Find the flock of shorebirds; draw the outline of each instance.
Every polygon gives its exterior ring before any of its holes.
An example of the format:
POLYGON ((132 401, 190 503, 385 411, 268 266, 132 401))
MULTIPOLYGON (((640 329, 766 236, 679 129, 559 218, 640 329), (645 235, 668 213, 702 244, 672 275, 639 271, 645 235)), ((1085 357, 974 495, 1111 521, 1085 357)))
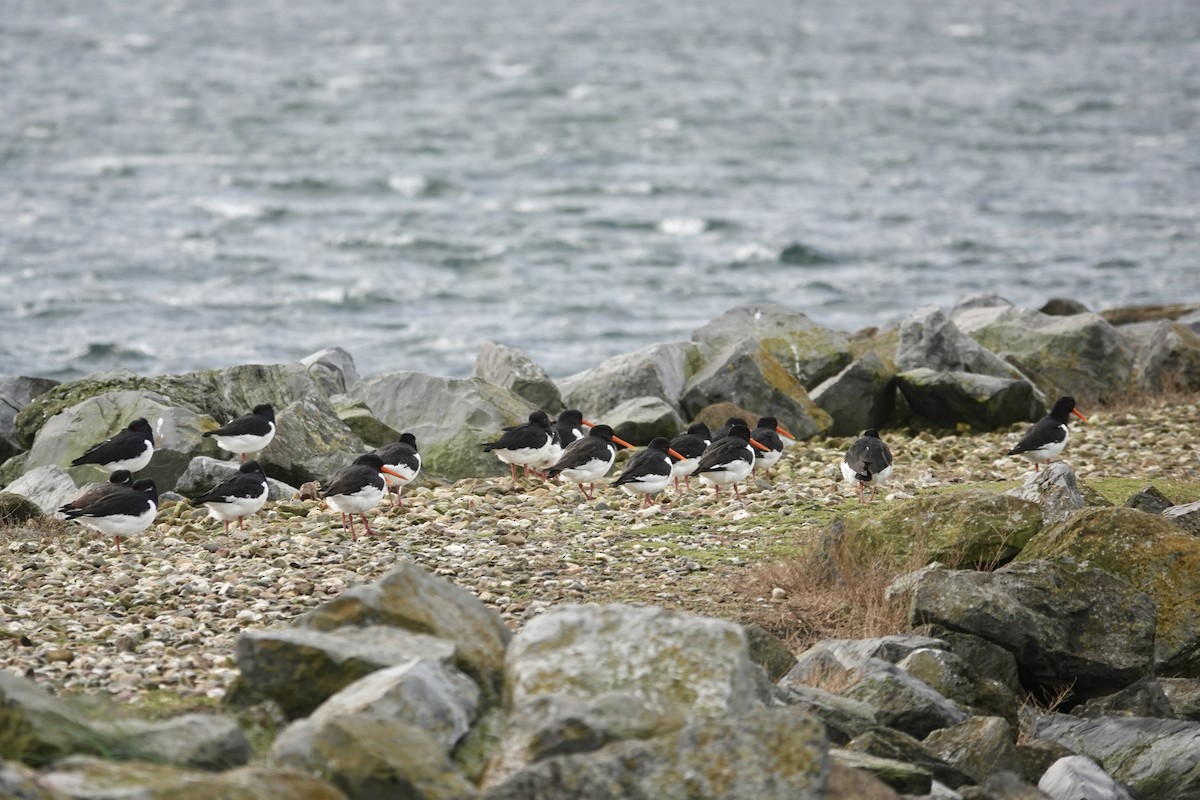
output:
MULTIPOLYGON (((740 500, 739 486, 759 466, 767 478, 792 436, 772 417, 761 417, 753 431, 743 418, 732 417, 716 432, 699 422, 673 438, 657 437, 626 461, 620 474, 610 483, 632 496, 643 495, 642 508, 673 481, 677 492, 680 477, 688 489, 692 475, 713 488, 719 498, 721 486, 729 486, 740 500)), ((586 499, 592 500, 594 485, 609 473, 619 447, 635 447, 615 435, 610 425, 588 423, 579 410, 564 410, 553 422, 543 410, 533 411, 525 423, 506 428, 498 439, 481 445, 509 467, 514 484, 519 482, 517 468, 549 479, 560 478, 576 483, 586 499)), ((133 480, 133 474, 149 465, 156 438, 147 419, 139 418, 119 433, 85 451, 71 465, 94 464, 110 472, 109 482, 89 485, 78 497, 58 509, 63 515, 113 537, 119 553, 121 539, 144 531, 154 520, 159 500, 156 484, 150 479, 133 480)), ((190 502, 207 507, 211 518, 223 521, 226 534, 233 519, 242 530, 244 519, 262 508, 270 492, 262 465, 246 456, 263 450, 275 437, 276 425, 273 407, 265 403, 223 426, 204 433, 222 449, 241 456, 240 471, 190 502)), ((420 473, 421 459, 413 433, 403 433, 398 441, 356 458, 319 489, 319 496, 342 515, 342 526, 357 540, 353 517, 358 514, 368 534, 374 534, 365 515, 394 491, 392 506, 402 505, 399 492, 420 473)), ((856 486, 860 503, 869 487, 872 499, 894 471, 892 454, 875 429, 869 429, 848 448, 839 468, 847 481, 856 486)), ((1047 416, 1032 426, 1008 455, 1021 455, 1038 467, 1058 456, 1067 442, 1069 417, 1073 414, 1084 420, 1071 397, 1061 397, 1047 416)))

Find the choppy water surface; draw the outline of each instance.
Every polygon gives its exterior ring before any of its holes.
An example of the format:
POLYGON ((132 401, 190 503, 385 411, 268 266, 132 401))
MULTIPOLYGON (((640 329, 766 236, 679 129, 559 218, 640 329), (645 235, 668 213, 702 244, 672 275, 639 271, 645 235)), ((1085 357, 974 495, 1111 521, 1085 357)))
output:
POLYGON ((1073 296, 1094 307, 1200 299, 1200 7, 1194 0, 1065 0, 1061 2, 793 2, 644 4, 632 0, 380 2, 180 2, 9 0, 0 26, 0 372, 72 377, 117 364, 148 375, 248 362, 287 361, 334 343, 350 349, 364 374, 396 369, 467 375, 483 339, 519 345, 557 377, 652 342, 679 339, 736 303, 772 300, 798 308, 820 323, 847 330, 896 321, 915 306, 989 288, 1031 306, 1053 295, 1073 296))

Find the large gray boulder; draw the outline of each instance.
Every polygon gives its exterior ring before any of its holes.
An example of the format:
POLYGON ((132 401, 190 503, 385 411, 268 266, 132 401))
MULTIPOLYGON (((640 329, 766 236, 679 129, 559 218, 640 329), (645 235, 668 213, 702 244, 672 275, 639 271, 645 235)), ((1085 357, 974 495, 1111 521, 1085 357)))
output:
POLYGON ((963 424, 980 431, 996 430, 1020 422, 1039 418, 1045 414, 1046 407, 1039 392, 1029 381, 958 371, 940 371, 927 368, 915 368, 898 373, 895 378, 897 387, 918 422, 934 427, 954 429, 963 424))
POLYGON ((330 697, 356 681, 380 669, 417 660, 450 660, 456 652, 453 644, 437 637, 382 625, 347 626, 327 631, 296 628, 244 631, 236 642, 236 659, 240 674, 229 701, 239 706, 273 699, 285 714, 292 719, 310 714, 330 697))
POLYGON ((235 720, 223 715, 196 713, 188 713, 165 720, 148 721, 133 719, 94 723, 94 728, 103 732, 110 741, 120 741, 123 749, 137 755, 139 759, 195 769, 219 771, 248 764, 253 754, 250 743, 235 720))
POLYGON ((956 788, 972 783, 972 778, 937 755, 918 739, 907 733, 888 727, 877 727, 856 737, 843 747, 846 752, 863 754, 897 763, 902 763, 921 770, 947 787, 956 788))
POLYGON ((53 513, 62 505, 78 496, 84 489, 78 486, 66 470, 56 465, 48 465, 33 468, 25 472, 5 488, 6 492, 23 496, 33 502, 45 513, 53 513))
POLYGON ((1030 540, 1017 560, 1069 560, 1099 569, 1146 593, 1154 602, 1157 610, 1155 635, 1152 644, 1156 672, 1161 675, 1187 677, 1200 676, 1200 620, 1196 612, 1197 567, 1200 563, 1200 538, 1181 529, 1162 517, 1127 508, 1104 508, 1080 510, 1059 524, 1048 527, 1030 540))
POLYGON ((934 730, 958 724, 967 719, 967 714, 952 701, 897 666, 878 659, 870 659, 861 666, 859 681, 841 693, 847 697, 864 702, 876 710, 876 720, 881 724, 922 739, 934 730))
POLYGON ((497 439, 504 427, 524 423, 534 407, 516 394, 476 377, 464 379, 438 377, 416 372, 394 372, 364 378, 349 393, 366 403, 376 417, 395 430, 414 433, 421 451, 423 472, 450 480, 487 475, 500 475, 505 468, 492 454, 483 452, 481 444, 497 439))
POLYGON ((894 403, 895 386, 892 380, 894 373, 874 351, 869 351, 836 374, 816 386, 810 393, 810 398, 832 418, 832 424, 826 433, 831 436, 854 436, 869 428, 881 428, 888 419, 894 403))
POLYGON ((682 432, 686 428, 686 424, 674 406, 657 397, 635 397, 623 402, 609 411, 604 418, 604 422, 612 426, 617 437, 636 445, 646 444, 656 436, 663 436, 669 439, 682 432))
POLYGON ((1042 523, 1049 525, 1067 519, 1070 515, 1086 506, 1086 502, 1080 489, 1073 469, 1066 462, 1060 461, 1047 465, 1045 469, 1027 474, 1023 486, 1009 491, 1007 495, 1036 503, 1042 508, 1042 523))
POLYGON ((708 357, 703 368, 692 377, 684 391, 681 404, 686 417, 693 418, 710 405, 725 402, 752 410, 758 416, 775 416, 783 427, 799 439, 826 432, 833 423, 829 415, 812 401, 803 386, 790 369, 757 341, 749 339, 730 345, 708 357))
POLYGON ((1081 755, 1070 755, 1058 759, 1049 767, 1038 782, 1038 789, 1051 800, 1133 800, 1126 788, 1115 781, 1092 759, 1081 755))
POLYGON ((433 577, 406 559, 374 583, 352 587, 341 595, 297 620, 298 626, 319 631, 329 631, 350 626, 389 626, 435 637, 453 644, 452 664, 476 681, 488 703, 499 699, 503 682, 506 650, 513 635, 497 615, 469 592, 449 582, 433 577))
POLYGON ((595 367, 562 379, 559 384, 565 406, 583 411, 585 417, 598 423, 612 424, 609 417, 611 411, 632 398, 655 397, 678 409, 686 381, 700 368, 700 348, 686 341, 651 345, 633 352, 609 358, 595 367))
POLYGON ((1119 397, 1133 387, 1134 352, 1114 327, 1099 315, 1087 313, 1064 316, 1050 316, 1030 309, 993 307, 968 311, 957 316, 956 323, 960 329, 996 355, 1020 364, 1022 372, 1030 377, 1049 395, 1070 395, 1086 403, 1109 397, 1119 397))
POLYGON ((1105 766, 1108 774, 1117 781, 1127 786, 1140 798, 1188 798, 1200 796, 1200 768, 1196 757, 1200 749, 1200 723, 1135 717, 1112 717, 1082 720, 1072 716, 1057 714, 1039 718, 1032 731, 1033 737, 1055 741, 1105 766))
MULTIPOLYGON (((278 432, 271 444, 256 456, 269 475, 296 485, 309 480, 323 478, 364 451, 364 445, 340 420, 327 398, 303 364, 249 365, 177 375, 142 378, 125 370, 93 376, 56 387, 33 400, 16 417, 17 436, 31 444, 25 468, 49 464, 65 465, 92 445, 103 440, 139 416, 147 418, 162 438, 150 465, 138 475, 154 479, 161 491, 171 488, 195 455, 238 457, 219 450, 211 439, 202 439, 201 434, 246 413, 259 403, 269 403, 275 408, 278 432)), ((78 482, 105 478, 93 466, 71 469, 78 482)))
POLYGON ((299 362, 306 370, 315 383, 327 397, 347 393, 360 378, 351 353, 340 347, 332 347, 321 350, 302 358, 299 362))
POLYGON ((106 751, 106 738, 94 728, 86 717, 71 705, 43 691, 30 681, 0 669, 0 756, 24 762, 35 766, 48 763, 72 754, 100 755, 106 751))
POLYGON ((913 624, 931 623, 980 636, 1004 647, 1015 655, 1027 688, 1040 687, 1055 692, 1070 684, 1078 698, 1102 694, 1150 674, 1153 668, 1156 609, 1153 599, 1130 584, 1097 568, 1043 561, 1019 561, 992 572, 934 570, 924 571, 912 591, 910 619, 913 624))
POLYGON ((143 762, 114 762, 92 757, 78 756, 65 759, 39 775, 38 782, 54 800, 113 800, 117 798, 135 800, 252 800, 258 798, 286 798, 290 800, 346 800, 346 795, 321 779, 294 770, 247 766, 219 773, 206 772, 166 765, 143 762))
POLYGON ((932 732, 924 741, 925 746, 937 757, 968 775, 977 783, 982 783, 993 774, 1012 768, 1016 758, 1016 731, 1008 721, 998 717, 974 716, 956 725, 932 732))
POLYGON ((27 448, 18 442, 15 433, 15 419, 18 412, 22 409, 34 398, 58 385, 58 381, 35 377, 0 375, 0 463, 27 448))
POLYGON ((813 322, 804 314, 781 305, 764 303, 739 306, 731 309, 693 332, 692 340, 702 348, 707 362, 721 351, 750 345, 767 355, 806 389, 811 389, 841 371, 851 360, 849 341, 843 334, 829 330, 813 322))
POLYGON ((832 744, 841 746, 858 736, 880 726, 874 708, 867 703, 797 682, 791 682, 788 686, 779 688, 775 694, 775 698, 786 705, 798 708, 817 717, 824 724, 827 736, 832 744))
POLYGON ((291 723, 272 744, 270 762, 322 775, 352 797, 398 795, 421 800, 441 800, 475 797, 478 793, 450 760, 450 753, 468 732, 480 697, 477 686, 462 673, 440 661, 413 660, 371 673, 329 698, 308 717, 291 723))
POLYGON ((938 372, 967 373, 1015 381, 1028 380, 1017 369, 961 331, 942 309, 934 305, 926 305, 913 310, 901 324, 896 360, 896 369, 900 372, 921 369, 928 369, 938 372))
POLYGON ((700 719, 670 734, 645 741, 616 742, 594 753, 552 755, 524 768, 483 792, 485 800, 531 800, 538 798, 561 800, 824 800, 830 770, 829 757, 821 724, 808 715, 791 709, 769 709, 747 717, 700 719))
POLYGON ((544 369, 520 349, 488 340, 482 344, 474 365, 472 376, 509 390, 525 400, 534 407, 542 409, 553 417, 564 408, 562 396, 559 389, 544 369))
POLYGON ((755 690, 756 668, 750 660, 743 628, 732 623, 649 607, 564 605, 533 619, 514 638, 508 652, 505 695, 511 713, 508 733, 488 769, 486 785, 494 785, 553 751, 594 749, 615 740, 663 735, 698 720, 741 716, 758 706, 755 690))
POLYGON ((1200 388, 1200 333, 1181 323, 1166 321, 1156 321, 1122 326, 1117 329, 1134 352, 1134 379, 1138 388, 1146 392, 1177 391, 1194 391, 1200 388))

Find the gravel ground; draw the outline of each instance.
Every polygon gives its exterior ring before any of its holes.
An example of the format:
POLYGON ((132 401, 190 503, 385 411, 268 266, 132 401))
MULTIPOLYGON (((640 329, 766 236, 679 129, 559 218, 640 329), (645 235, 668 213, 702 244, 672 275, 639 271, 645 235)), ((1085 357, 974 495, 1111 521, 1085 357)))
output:
MULTIPOLYGON (((823 439, 793 443, 771 477, 748 486, 740 503, 724 490, 718 503, 710 487, 666 496, 647 511, 618 490, 597 486, 597 499, 586 504, 576 487, 534 480, 518 491, 505 475, 407 490, 401 510, 379 509, 372 522, 379 535, 352 540, 341 528, 339 515, 308 499, 269 504, 242 532, 223 533, 221 524, 185 503, 164 506, 155 525, 118 555, 110 540, 80 528, 0 530, 0 665, 63 691, 106 694, 119 702, 139 702, 158 689, 183 697, 220 698, 237 672, 231 655, 239 630, 284 624, 356 584, 373 581, 404 557, 474 593, 515 629, 532 616, 561 602, 644 602, 740 620, 755 606, 771 602, 769 585, 761 598, 739 595, 730 576, 796 550, 821 529, 839 508, 857 504, 836 467, 849 439, 823 439)), ((1075 423, 1065 456, 1081 478, 1125 478, 1186 484, 1193 500, 1200 496, 1194 471, 1200 464, 1200 403, 1189 401, 1129 412, 1096 412, 1086 424, 1075 423)), ((1023 427, 1004 432, 955 437, 885 435, 897 457, 886 503, 945 486, 1019 480, 1030 471, 1026 461, 1005 456, 1023 427)))

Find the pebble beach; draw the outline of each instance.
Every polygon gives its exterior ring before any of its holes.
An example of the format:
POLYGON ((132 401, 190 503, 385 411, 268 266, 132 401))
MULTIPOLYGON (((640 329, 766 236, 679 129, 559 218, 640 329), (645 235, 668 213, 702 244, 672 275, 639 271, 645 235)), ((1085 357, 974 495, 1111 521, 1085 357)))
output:
MULTIPOLYGON (((103 694, 120 703, 140 704, 159 691, 185 698, 220 700, 236 675, 234 648, 239 631, 284 624, 357 584, 372 582, 404 558, 475 593, 514 629, 549 607, 566 602, 651 603, 744 622, 779 599, 778 588, 745 580, 757 567, 802 551, 839 511, 858 506, 851 488, 840 480, 838 464, 850 439, 820 438, 791 443, 769 482, 761 476, 743 488, 743 502, 694 483, 690 492, 665 491, 648 510, 618 490, 597 486, 597 500, 585 504, 577 486, 531 479, 517 488, 497 464, 496 474, 445 485, 420 484, 405 491, 402 508, 377 508, 371 524, 380 535, 352 540, 334 512, 309 499, 272 502, 241 531, 222 532, 221 525, 185 502, 165 502, 153 526, 118 555, 110 540, 70 524, 0 530, 0 666, 62 693, 103 694)), ((1179 503, 1200 499, 1193 471, 1200 462, 1200 400, 1186 395, 1119 409, 1084 409, 1089 422, 1075 425, 1064 457, 1085 483, 1105 483, 1113 502, 1152 482, 1179 503)), ((1031 464, 1005 455, 1024 427, 958 436, 883 432, 896 456, 896 471, 879 504, 958 486, 1012 487, 1031 472, 1031 464)))

